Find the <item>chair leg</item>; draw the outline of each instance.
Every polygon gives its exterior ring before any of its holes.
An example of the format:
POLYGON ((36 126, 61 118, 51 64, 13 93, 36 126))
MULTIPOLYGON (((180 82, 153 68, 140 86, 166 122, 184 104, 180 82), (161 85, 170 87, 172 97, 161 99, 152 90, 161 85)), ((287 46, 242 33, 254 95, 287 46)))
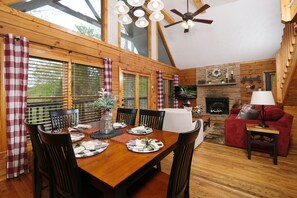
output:
POLYGON ((34 198, 41 198, 42 184, 42 176, 38 170, 36 169, 38 169, 36 165, 35 167, 36 163, 35 162, 34 169, 34 175, 33 173, 34 181, 34 198))

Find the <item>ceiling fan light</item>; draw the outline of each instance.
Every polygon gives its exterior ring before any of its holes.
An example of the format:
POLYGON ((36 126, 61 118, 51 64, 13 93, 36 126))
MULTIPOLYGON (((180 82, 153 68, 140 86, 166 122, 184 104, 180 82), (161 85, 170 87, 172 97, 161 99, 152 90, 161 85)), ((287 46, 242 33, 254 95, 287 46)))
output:
POLYGON ((163 4, 162 0, 151 0, 147 5, 148 9, 152 11, 159 11, 163 9, 164 7, 164 2, 163 4))
POLYGON ((140 28, 142 28, 147 27, 149 23, 148 22, 144 17, 142 17, 138 18, 138 19, 135 23, 136 26, 140 28))
POLYGON ((138 8, 133 11, 133 15, 137 17, 143 17, 145 15, 145 11, 143 9, 139 8, 138 8))
POLYGON ((137 7, 142 6, 145 2, 145 0, 127 0, 128 4, 132 6, 137 7))
POLYGON ((192 20, 188 20, 187 23, 189 27, 193 27, 194 26, 194 22, 192 20))
POLYGON ((159 11, 156 11, 152 13, 149 17, 149 19, 152 21, 156 21, 154 22, 159 21, 160 21, 164 19, 164 15, 159 11))
POLYGON ((184 20, 181 24, 181 26, 185 29, 189 29, 189 26, 187 22, 185 21, 184 20))
POLYGON ((129 11, 129 7, 122 1, 118 1, 115 6, 114 8, 114 12, 117 14, 127 14, 129 11))
POLYGON ((121 15, 119 18, 119 22, 122 24, 126 25, 131 23, 132 21, 131 17, 127 14, 123 14, 125 15, 121 15))

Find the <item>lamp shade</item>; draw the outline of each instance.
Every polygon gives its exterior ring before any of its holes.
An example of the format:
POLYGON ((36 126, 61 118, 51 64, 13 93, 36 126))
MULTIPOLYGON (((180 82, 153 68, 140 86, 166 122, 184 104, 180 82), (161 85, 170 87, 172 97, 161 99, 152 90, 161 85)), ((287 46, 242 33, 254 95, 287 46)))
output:
POLYGON ((140 28, 142 28, 147 27, 149 23, 148 22, 144 17, 142 17, 138 18, 138 19, 135 23, 136 26, 140 28))
POLYGON ((115 6, 114 8, 114 12, 117 14, 127 14, 129 11, 129 7, 122 1, 118 1, 115 6))
POLYGON ((149 17, 149 19, 152 21, 156 21, 154 22, 159 21, 160 21, 164 19, 164 15, 159 11, 156 11, 152 13, 149 17))
POLYGON ((148 9, 152 11, 159 11, 163 9, 164 7, 164 3, 160 0, 151 0, 147 5, 148 9))
POLYGON ((254 91, 252 95, 252 96, 250 104, 259 105, 275 105, 275 102, 271 91, 254 91))
POLYGON ((127 14, 123 14, 125 15, 121 15, 119 18, 119 22, 122 24, 125 24, 126 25, 131 23, 132 21, 131 17, 127 14))
POLYGON ((145 0, 127 0, 128 4, 130 4, 130 5, 135 7, 142 6, 144 4, 145 0))

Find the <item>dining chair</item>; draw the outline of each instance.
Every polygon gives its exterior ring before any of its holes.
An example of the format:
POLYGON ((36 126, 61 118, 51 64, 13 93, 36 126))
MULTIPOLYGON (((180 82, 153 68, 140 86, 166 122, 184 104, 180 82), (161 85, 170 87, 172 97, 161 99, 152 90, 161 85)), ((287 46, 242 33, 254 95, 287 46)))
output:
POLYGON ((146 110, 141 109, 140 108, 139 117, 139 123, 140 125, 144 125, 153 129, 162 130, 163 126, 164 117, 165 115, 165 111, 146 110))
POLYGON ((195 140, 197 137, 202 123, 198 120, 194 130, 188 132, 180 133, 178 139, 177 146, 175 150, 170 175, 167 174, 161 171, 157 171, 156 169, 152 169, 149 173, 145 175, 133 185, 128 188, 127 193, 129 197, 137 198, 156 197, 179 198, 189 198, 189 185, 190 173, 194 148, 195 140))
MULTIPOLYGON (((42 189, 43 189, 47 186, 43 186, 43 178, 46 178, 48 181, 49 193, 49 197, 55 197, 54 192, 53 178, 52 178, 50 173, 49 172, 48 163, 42 143, 41 139, 38 132, 38 125, 36 124, 30 124, 25 118, 24 122, 27 132, 29 133, 33 149, 34 157, 34 172, 33 176, 34 184, 34 198, 40 198, 42 194, 42 189)), ((40 125, 41 128, 44 129, 43 125, 40 125)))
POLYGON ((52 130, 62 129, 65 128, 69 127, 73 125, 77 125, 79 122, 79 111, 78 109, 74 109, 66 110, 60 109, 62 110, 53 110, 49 111, 51 122, 52 130))
POLYGON ((48 133, 43 130, 41 126, 38 126, 38 130, 43 144, 46 152, 46 156, 49 163, 49 168, 52 172, 57 193, 58 197, 72 198, 91 197, 101 197, 102 193, 94 188, 90 185, 87 185, 87 182, 81 183, 81 177, 75 156, 70 135, 69 133, 48 133))
POLYGON ((124 121, 125 124, 130 125, 135 125, 136 117, 137 113, 137 109, 120 108, 117 108, 117 111, 116 122, 120 122, 124 121))

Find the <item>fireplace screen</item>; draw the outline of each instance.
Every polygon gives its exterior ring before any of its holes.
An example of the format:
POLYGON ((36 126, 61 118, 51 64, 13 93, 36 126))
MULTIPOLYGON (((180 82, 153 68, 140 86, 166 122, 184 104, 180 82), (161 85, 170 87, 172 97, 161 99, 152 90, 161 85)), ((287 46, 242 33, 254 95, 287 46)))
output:
POLYGON ((229 98, 222 98, 224 97, 217 98, 213 98, 207 97, 206 100, 206 113, 215 114, 229 114, 229 98))

